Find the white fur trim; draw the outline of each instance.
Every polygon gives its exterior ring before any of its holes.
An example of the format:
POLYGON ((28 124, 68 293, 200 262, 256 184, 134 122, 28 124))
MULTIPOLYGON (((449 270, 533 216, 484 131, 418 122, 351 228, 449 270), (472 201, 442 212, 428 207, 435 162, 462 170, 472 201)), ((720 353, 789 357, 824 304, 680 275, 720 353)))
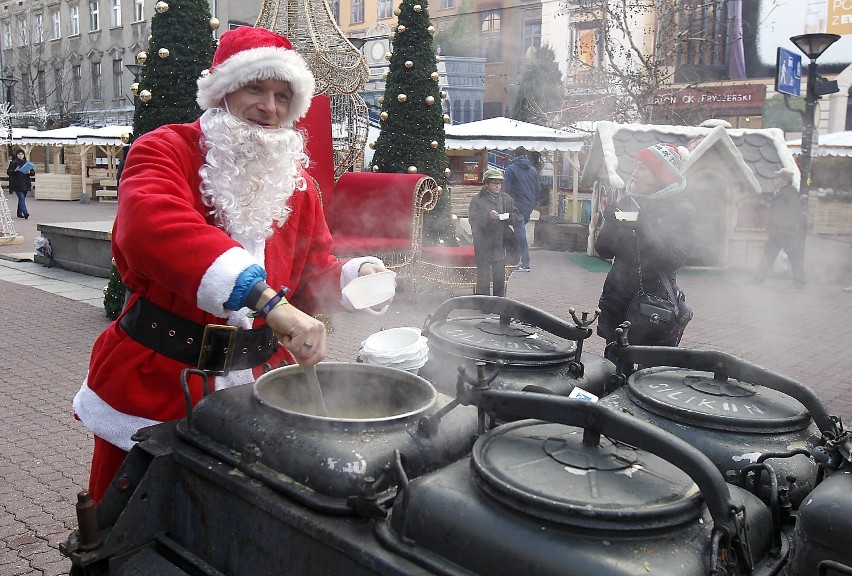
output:
POLYGON ((315 79, 303 58, 297 52, 283 48, 269 47, 261 47, 239 52, 215 67, 211 73, 197 80, 197 102, 203 110, 221 107, 225 96, 237 90, 249 82, 257 80, 274 79, 288 81, 294 94, 290 104, 287 122, 290 126, 304 116, 309 108, 315 87, 315 79))
MULTIPOLYGON (((370 256, 353 258, 346 262, 341 269, 340 284, 342 290, 348 283, 358 277, 361 265, 368 263, 384 266, 384 264, 379 258, 370 256)), ((383 307, 381 311, 372 310, 368 308, 363 310, 356 310, 347 297, 342 294, 341 303, 348 312, 360 311, 366 311, 371 314, 378 315, 384 314, 387 310, 388 306, 383 307)))
POLYGON ((161 422, 119 412, 108 404, 93 391, 88 386, 86 378, 73 400, 73 408, 75 413, 87 429, 97 436, 125 451, 129 451, 135 444, 130 437, 141 428, 158 424, 161 422))
POLYGON ((259 263, 249 252, 242 248, 234 247, 225 252, 217 258, 204 274, 197 290, 197 306, 203 310, 219 317, 227 317, 232 313, 224 308, 224 304, 229 299, 234 288, 238 277, 248 267, 259 263))

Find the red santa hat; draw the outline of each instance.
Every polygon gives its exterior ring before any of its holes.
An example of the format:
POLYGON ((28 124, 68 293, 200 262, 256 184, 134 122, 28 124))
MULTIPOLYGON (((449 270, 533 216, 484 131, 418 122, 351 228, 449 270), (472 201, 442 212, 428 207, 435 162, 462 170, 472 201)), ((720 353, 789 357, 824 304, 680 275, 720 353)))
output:
POLYGON ((224 33, 219 40, 209 72, 198 79, 197 102, 202 109, 221 107, 225 96, 237 90, 248 83, 257 80, 278 79, 289 83, 293 94, 288 113, 287 122, 291 124, 303 117, 309 108, 315 86, 315 79, 303 58, 295 51, 287 38, 264 28, 243 26, 224 33))
POLYGON ((680 177, 680 170, 689 153, 686 148, 666 143, 659 143, 640 151, 636 159, 642 162, 655 176, 660 182, 667 186, 676 182, 680 177))

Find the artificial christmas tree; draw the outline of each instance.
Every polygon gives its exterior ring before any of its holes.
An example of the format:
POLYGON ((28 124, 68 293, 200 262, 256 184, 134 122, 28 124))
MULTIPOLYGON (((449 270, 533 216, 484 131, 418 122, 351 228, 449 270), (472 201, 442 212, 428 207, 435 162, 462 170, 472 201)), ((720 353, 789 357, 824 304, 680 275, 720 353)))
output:
MULTIPOLYGON (((220 26, 218 20, 210 17, 210 9, 206 0, 159 0, 155 6, 155 14, 152 19, 148 50, 136 55, 137 62, 143 65, 140 76, 140 81, 131 88, 137 97, 133 125, 133 138, 166 124, 192 122, 202 114, 196 101, 197 79, 210 65, 216 45, 212 32, 220 26)), ((124 302, 125 287, 115 266, 113 265, 108 285, 104 289, 104 305, 107 316, 111 319, 118 318, 124 302)))
POLYGON ((395 12, 398 18, 398 25, 392 37, 392 46, 381 113, 381 132, 376 142, 371 169, 377 172, 425 174, 435 179, 442 193, 435 209, 425 215, 425 239, 428 244, 456 245, 452 222, 450 198, 446 191, 449 172, 444 135, 444 124, 450 118, 443 114, 441 102, 444 96, 439 87, 435 52, 433 46, 434 29, 429 20, 428 3, 423 0, 403 0, 395 12))

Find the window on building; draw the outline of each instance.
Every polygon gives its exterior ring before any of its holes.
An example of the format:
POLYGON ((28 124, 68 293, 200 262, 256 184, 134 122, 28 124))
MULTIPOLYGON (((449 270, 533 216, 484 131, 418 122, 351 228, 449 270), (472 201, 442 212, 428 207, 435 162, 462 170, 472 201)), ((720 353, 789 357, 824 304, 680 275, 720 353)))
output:
POLYGON ((486 62, 497 62, 502 61, 501 46, 501 9, 486 9, 481 12, 480 56, 486 58, 486 62))
POLYGON ((110 23, 112 27, 120 27, 122 22, 121 21, 121 0, 111 0, 110 23))
POLYGON ((63 68, 54 68, 54 75, 55 97, 56 101, 59 106, 57 106, 58 108, 62 107, 65 90, 64 89, 64 79, 63 68))
POLYGON ((34 15, 34 42, 38 44, 44 42, 44 18, 42 13, 34 15))
POLYGON ((441 0, 441 7, 442 9, 446 9, 453 8, 455 4, 455 0, 441 0))
POLYGON ((461 122, 462 117, 461 112, 461 102, 457 99, 453 104, 452 114, 451 118, 453 122, 457 124, 461 122))
MULTIPOLYGON (((21 73, 21 80, 20 84, 22 97, 21 99, 23 106, 32 106, 32 93, 30 75, 27 73, 21 73)), ((14 88, 12 92, 14 95, 14 88)))
POLYGON ((93 62, 91 65, 92 96, 94 100, 103 100, 102 87, 102 71, 100 62, 93 62))
POLYGON ((80 34, 79 23, 79 5, 73 5, 69 7, 69 16, 70 28, 69 32, 71 36, 78 35, 80 34))
POLYGON ((683 66, 694 67, 720 67, 725 65, 727 56, 727 31, 728 27, 726 6, 722 3, 702 0, 681 0, 679 12, 676 14, 678 37, 686 39, 676 47, 677 63, 678 68, 683 66))
POLYGON ((471 104, 469 100, 465 100, 463 107, 463 122, 468 123, 472 121, 472 113, 471 104))
POLYGON ((123 84, 123 63, 121 59, 114 59, 112 64, 113 82, 113 97, 116 99, 121 99, 124 91, 123 84))
POLYGON ((392 0, 378 0, 378 18, 381 19, 391 18, 393 15, 392 0))
POLYGON ((134 22, 140 22, 144 20, 144 0, 134 0, 134 22))
POLYGON ((339 0, 329 0, 328 3, 331 12, 334 19, 335 23, 340 24, 340 4, 339 0))
POLYGON ((541 28, 542 26, 540 18, 534 18, 536 19, 524 20, 523 37, 523 53, 525 58, 530 58, 535 50, 541 47, 541 28))
POLYGON ((74 65, 72 68, 72 97, 75 102, 80 102, 82 99, 82 69, 81 65, 74 65))
POLYGON ((602 49, 601 40, 603 36, 601 32, 601 23, 596 21, 580 23, 572 28, 571 49, 572 74, 577 75, 588 74, 592 71, 600 68, 602 49))
POLYGON ((24 47, 28 45, 28 33, 26 21, 23 16, 18 16, 16 19, 18 47, 24 47))
POLYGON ((474 121, 479 121, 483 119, 482 116, 482 105, 480 100, 476 100, 474 106, 475 104, 474 113, 474 121))
POLYGON ((10 21, 3 21, 2 26, 2 49, 8 49, 12 47, 12 27, 10 21))
POLYGON ((90 31, 96 31, 100 30, 99 11, 99 2, 96 0, 90 0, 89 4, 90 18, 90 31))
POLYGON ((365 13, 364 0, 352 0, 351 9, 351 23, 364 23, 365 13))
POLYGON ((44 70, 39 70, 37 73, 37 89, 38 95, 39 105, 43 106, 47 104, 47 92, 45 72, 44 70))
POLYGON ((60 13, 58 9, 50 11, 50 25, 51 29, 50 34, 50 39, 55 40, 60 39, 61 35, 61 24, 60 13))

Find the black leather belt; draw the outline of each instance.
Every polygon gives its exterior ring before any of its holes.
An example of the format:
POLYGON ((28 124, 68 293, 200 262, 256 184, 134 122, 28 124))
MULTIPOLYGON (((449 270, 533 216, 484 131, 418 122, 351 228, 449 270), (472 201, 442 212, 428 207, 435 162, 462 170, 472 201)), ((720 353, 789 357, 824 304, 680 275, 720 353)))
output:
POLYGON ((279 345, 277 339, 269 327, 245 330, 233 326, 212 324, 202 325, 185 319, 140 297, 121 318, 119 325, 135 341, 163 355, 213 375, 224 375, 230 371, 256 367, 268 361, 279 345))

